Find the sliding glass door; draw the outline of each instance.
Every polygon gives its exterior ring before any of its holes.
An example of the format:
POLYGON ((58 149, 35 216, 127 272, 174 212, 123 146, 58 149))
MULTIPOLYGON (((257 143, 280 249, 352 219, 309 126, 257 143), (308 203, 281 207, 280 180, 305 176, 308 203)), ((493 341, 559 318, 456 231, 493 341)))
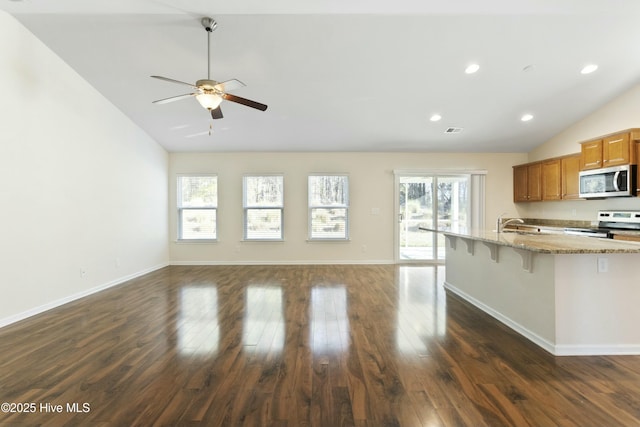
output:
POLYGON ((418 262, 443 260, 445 256, 445 239, 443 235, 429 230, 445 230, 461 232, 466 232, 471 227, 471 209, 470 174, 413 174, 396 174, 397 215, 396 246, 396 261, 401 262, 418 262))

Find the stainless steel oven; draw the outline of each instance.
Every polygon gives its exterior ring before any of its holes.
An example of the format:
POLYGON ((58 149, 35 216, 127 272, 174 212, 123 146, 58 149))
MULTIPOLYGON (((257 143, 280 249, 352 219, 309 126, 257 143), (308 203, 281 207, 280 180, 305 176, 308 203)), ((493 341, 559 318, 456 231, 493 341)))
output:
POLYGON ((614 234, 618 233, 631 231, 640 234, 640 211, 606 210, 602 210, 598 212, 598 220, 597 227, 583 228, 565 228, 565 234, 578 235, 590 237, 609 238, 614 238, 614 234))
POLYGON ((625 165, 621 166, 583 171, 579 172, 579 196, 582 198, 594 198, 635 196, 635 189, 636 165, 625 165))

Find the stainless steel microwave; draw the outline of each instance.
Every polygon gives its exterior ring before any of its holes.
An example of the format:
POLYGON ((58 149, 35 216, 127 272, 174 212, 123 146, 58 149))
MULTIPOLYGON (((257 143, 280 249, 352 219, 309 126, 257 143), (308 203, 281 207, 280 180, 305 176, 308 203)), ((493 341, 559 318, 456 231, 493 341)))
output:
POLYGON ((583 171, 579 172, 579 196, 582 198, 594 198, 635 196, 636 165, 625 165, 623 166, 612 167, 583 171))

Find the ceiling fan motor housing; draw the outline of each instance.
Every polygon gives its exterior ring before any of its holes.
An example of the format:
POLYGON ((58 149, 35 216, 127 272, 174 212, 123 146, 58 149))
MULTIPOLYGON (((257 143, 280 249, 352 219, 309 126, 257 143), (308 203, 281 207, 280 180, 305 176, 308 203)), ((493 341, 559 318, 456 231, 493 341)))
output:
POLYGON ((205 94, 222 96, 224 92, 220 90, 220 88, 215 86, 219 84, 218 81, 206 79, 196 81, 196 86, 205 94))

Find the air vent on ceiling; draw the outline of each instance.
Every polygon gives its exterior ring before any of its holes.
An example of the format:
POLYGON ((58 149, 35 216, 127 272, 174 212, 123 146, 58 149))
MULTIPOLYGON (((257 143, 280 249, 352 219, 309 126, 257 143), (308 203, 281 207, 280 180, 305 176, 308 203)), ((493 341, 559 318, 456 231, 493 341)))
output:
POLYGON ((451 127, 450 127, 446 129, 444 133, 451 134, 459 133, 462 132, 463 128, 451 127))

